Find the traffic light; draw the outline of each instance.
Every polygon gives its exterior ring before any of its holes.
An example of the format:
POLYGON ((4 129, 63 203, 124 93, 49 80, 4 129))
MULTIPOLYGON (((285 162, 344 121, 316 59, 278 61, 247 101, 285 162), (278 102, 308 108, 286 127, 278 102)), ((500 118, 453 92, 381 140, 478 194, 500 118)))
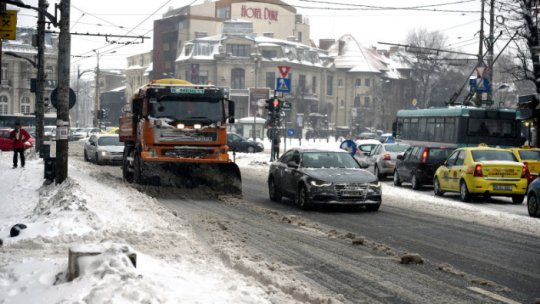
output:
POLYGON ((266 102, 266 106, 265 107, 268 111, 268 115, 272 115, 270 114, 274 112, 274 99, 268 99, 264 102, 266 102))
POLYGON ((273 103, 273 107, 275 112, 279 112, 281 109, 281 102, 278 98, 274 98, 272 102, 273 103))

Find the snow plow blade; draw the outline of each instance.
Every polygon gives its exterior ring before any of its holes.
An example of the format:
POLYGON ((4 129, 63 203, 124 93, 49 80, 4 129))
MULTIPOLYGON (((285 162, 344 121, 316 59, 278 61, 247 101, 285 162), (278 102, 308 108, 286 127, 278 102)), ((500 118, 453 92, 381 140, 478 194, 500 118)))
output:
POLYGON ((162 166, 166 174, 160 174, 159 185, 166 186, 176 186, 176 187, 193 189, 201 186, 205 186, 218 193, 242 195, 242 185, 240 169, 234 162, 229 163, 214 163, 210 164, 198 163, 167 163, 162 166))

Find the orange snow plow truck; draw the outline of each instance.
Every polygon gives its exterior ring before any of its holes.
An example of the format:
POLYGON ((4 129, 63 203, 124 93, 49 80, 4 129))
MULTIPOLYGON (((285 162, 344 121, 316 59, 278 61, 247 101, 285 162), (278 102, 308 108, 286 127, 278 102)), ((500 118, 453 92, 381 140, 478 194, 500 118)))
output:
POLYGON ((140 184, 165 185, 193 188, 206 185, 213 190, 223 193, 242 194, 240 169, 229 157, 228 153, 226 123, 234 123, 234 102, 229 100, 222 89, 209 85, 195 85, 183 80, 175 79, 155 80, 139 89, 133 97, 130 110, 120 118, 119 138, 125 144, 122 167, 123 176, 126 181, 140 184))

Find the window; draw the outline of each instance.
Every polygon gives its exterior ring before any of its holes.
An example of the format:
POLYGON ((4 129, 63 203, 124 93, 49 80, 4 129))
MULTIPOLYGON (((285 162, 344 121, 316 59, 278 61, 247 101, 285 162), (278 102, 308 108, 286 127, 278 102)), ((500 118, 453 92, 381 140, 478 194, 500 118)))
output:
POLYGON ((313 94, 316 94, 317 90, 317 80, 316 76, 313 76, 312 79, 312 90, 311 90, 313 94))
POLYGON ((210 43, 204 42, 197 42, 193 47, 193 56, 208 56, 212 54, 214 47, 214 45, 210 43))
POLYGON ((21 98, 21 113, 26 114, 30 114, 30 98, 27 96, 25 96, 21 98))
POLYGON ((298 41, 301 42, 302 40, 302 32, 298 32, 298 41))
POLYGON ((448 158, 447 163, 448 166, 452 166, 454 165, 457 158, 457 154, 458 155, 460 151, 457 151, 455 152, 448 158))
POLYGON ((275 88, 276 83, 276 79, 275 72, 266 72, 266 87, 273 88, 275 88))
POLYGON ((231 56, 240 57, 249 57, 250 53, 250 45, 238 44, 228 44, 227 43, 226 48, 227 53, 231 53, 233 55, 231 56))
POLYGON ((329 76, 331 75, 327 76, 327 80, 326 95, 331 96, 333 95, 333 76, 329 76))
POLYGON ((218 18, 230 19, 230 6, 225 6, 227 7, 218 8, 216 14, 218 18))
POLYGON ((207 84, 208 82, 208 71, 199 71, 199 84, 207 84))
POLYGON ((420 159, 420 154, 418 152, 420 148, 417 146, 415 146, 412 151, 409 159, 413 160, 417 160, 420 159))
POLYGON ((275 50, 262 50, 262 54, 263 58, 272 59, 277 57, 277 51, 275 50))
POLYGON ((1 79, 4 80, 8 79, 8 65, 7 63, 3 63, 1 69, 1 79))
POLYGON ((343 86, 343 79, 338 79, 338 88, 344 87, 343 86))
POLYGON ((298 84, 299 87, 303 95, 305 93, 306 89, 306 76, 304 75, 299 75, 298 84))
POLYGON ((8 97, 6 96, 0 96, 0 114, 8 114, 8 97))
MULTIPOLYGON (((464 163, 465 155, 465 151, 460 151, 460 152, 457 158, 455 165, 458 166, 462 166, 464 163)), ((507 152, 510 154, 511 154, 511 152, 507 152)))
POLYGON ((205 32, 195 32, 195 38, 200 38, 207 37, 207 33, 205 32))
POLYGON ((364 106, 366 107, 370 107, 371 105, 370 97, 369 96, 365 96, 367 97, 364 97, 364 106))
POLYGON ((371 85, 370 79, 368 78, 366 78, 365 81, 365 86, 370 87, 371 85))
POLYGON ((244 69, 236 68, 231 70, 231 89, 245 89, 245 73, 244 69))
POLYGON ((354 107, 358 107, 357 108, 361 106, 360 101, 360 96, 356 96, 354 99, 354 107))
POLYGON ((355 85, 356 87, 360 87, 361 85, 361 79, 356 79, 355 81, 355 85))

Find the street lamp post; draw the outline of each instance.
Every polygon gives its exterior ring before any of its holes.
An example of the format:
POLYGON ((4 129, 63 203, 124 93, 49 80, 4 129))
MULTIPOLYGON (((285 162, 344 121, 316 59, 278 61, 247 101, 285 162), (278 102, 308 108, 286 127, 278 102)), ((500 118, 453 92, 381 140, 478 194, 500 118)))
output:
POLYGON ((100 65, 99 67, 100 60, 100 56, 103 55, 116 53, 116 51, 114 51, 104 54, 100 54, 99 50, 92 50, 96 53, 97 63, 96 70, 95 87, 95 91, 94 112, 94 121, 93 123, 94 127, 100 128, 99 127, 99 118, 98 114, 100 110, 100 88, 99 84, 100 76, 100 65))

